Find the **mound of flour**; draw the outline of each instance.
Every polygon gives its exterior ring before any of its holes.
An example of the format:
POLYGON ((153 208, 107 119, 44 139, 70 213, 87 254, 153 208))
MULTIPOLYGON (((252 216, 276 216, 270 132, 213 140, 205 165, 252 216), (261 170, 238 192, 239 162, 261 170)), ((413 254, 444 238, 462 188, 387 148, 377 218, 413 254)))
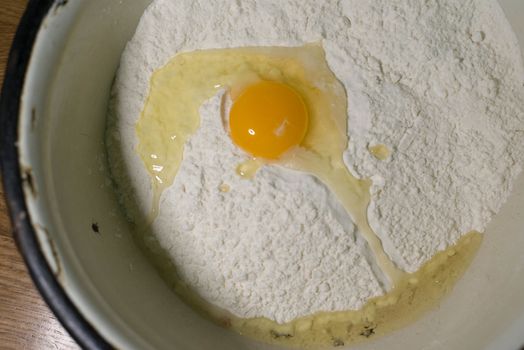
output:
POLYGON ((221 100, 218 95, 200 108, 201 125, 185 146, 183 161, 172 186, 166 190, 160 203, 160 212, 152 227, 160 243, 172 256, 179 276, 190 288, 206 300, 239 316, 247 318, 265 316, 280 323, 321 310, 345 310, 361 307, 368 298, 383 294, 372 254, 347 213, 331 191, 311 175, 274 166, 263 167, 252 180, 241 178, 235 171, 238 164, 246 160, 246 155, 234 145, 222 125, 221 100))
MULTIPOLYGON (((202 49, 248 46, 295 46, 321 41, 330 67, 346 88, 348 96, 348 120, 350 143, 344 157, 348 167, 356 176, 372 178, 372 200, 368 212, 370 224, 382 241, 389 256, 402 269, 412 273, 435 254, 471 230, 483 231, 509 194, 512 182, 521 169, 524 149, 524 72, 516 40, 498 4, 493 0, 465 1, 459 0, 414 2, 382 0, 369 1, 345 0, 322 2, 307 0, 222 0, 209 2, 204 0, 156 0, 145 12, 134 36, 124 51, 114 87, 108 123, 107 142, 111 168, 131 218, 149 211, 152 200, 150 179, 135 150, 137 143, 135 126, 147 94, 150 75, 178 52, 202 49), (380 161, 371 156, 368 147, 384 143, 392 152, 388 159, 380 161)), ((216 191, 206 197, 213 201, 199 207, 186 196, 187 213, 206 213, 210 215, 204 227, 197 229, 187 222, 177 221, 175 208, 184 191, 180 184, 182 173, 162 196, 160 214, 154 224, 159 239, 182 270, 183 278, 208 300, 243 317, 263 316, 280 321, 321 310, 356 309, 371 296, 383 293, 380 273, 374 273, 367 249, 347 217, 340 213, 335 201, 316 180, 276 168, 267 168, 259 173, 261 180, 282 191, 288 186, 313 196, 311 187, 325 198, 315 210, 328 216, 323 236, 311 231, 296 248, 298 237, 274 233, 249 244, 238 237, 233 239, 225 229, 235 224, 225 219, 238 215, 238 205, 223 205, 221 194, 201 176, 190 177, 194 196, 203 195, 198 191, 216 191), (350 279, 317 279, 309 285, 315 265, 338 276, 348 273, 350 279), (313 263, 292 274, 270 274, 286 266, 296 266, 300 255, 313 263), (335 237, 352 249, 328 252, 335 237), (285 265, 265 266, 260 252, 275 254, 267 259, 285 265), (241 248, 227 259, 217 249, 241 248), (337 293, 346 290, 350 293, 343 304, 339 303, 337 293), (185 236, 188 231, 200 238, 185 236)), ((191 152, 203 152, 188 146, 181 169, 190 168, 197 173, 200 159, 192 158, 191 152)), ((306 209, 294 206, 287 216, 274 216, 275 223, 281 224, 306 209)), ((250 224, 261 232, 272 232, 261 220, 250 224)), ((211 163, 213 155, 203 151, 204 160, 211 163)))
MULTIPOLYGON (((380 237, 387 252, 397 265, 409 272, 414 272, 437 251, 455 242, 463 234, 473 230, 481 232, 509 195, 513 181, 520 172, 524 158, 524 73, 518 44, 496 1, 426 1, 402 6, 390 1, 381 2, 381 6, 354 6, 346 1, 342 11, 353 19, 350 34, 359 40, 360 55, 353 55, 356 62, 362 62, 359 72, 362 79, 353 85, 349 84, 349 148, 345 156, 346 164, 360 176, 373 178, 372 202, 368 210, 368 219, 372 228, 380 237), (369 156, 368 146, 383 143, 393 152, 389 160, 381 161, 369 156), (352 111, 352 91, 361 96, 357 109, 352 111)), ((338 76, 344 81, 354 82, 349 73, 337 70, 341 62, 335 65, 338 76)))

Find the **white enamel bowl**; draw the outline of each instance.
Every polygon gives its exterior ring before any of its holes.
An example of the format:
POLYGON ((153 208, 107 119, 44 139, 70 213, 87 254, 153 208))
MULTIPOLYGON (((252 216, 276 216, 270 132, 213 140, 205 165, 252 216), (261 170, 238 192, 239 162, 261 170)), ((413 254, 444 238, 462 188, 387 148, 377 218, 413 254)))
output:
MULTIPOLYGON (((173 294, 132 240, 126 221, 120 216, 114 194, 105 183, 107 171, 99 156, 104 153, 103 138, 107 106, 112 82, 124 45, 132 35, 148 0, 118 0, 52 1, 31 2, 19 30, 11 56, 1 105, 2 127, 2 163, 5 189, 13 220, 16 238, 36 283, 44 297, 71 334, 86 348, 155 349, 271 349, 268 345, 259 344, 216 326, 196 314, 173 294)), ((520 178, 512 197, 491 225, 479 253, 469 270, 439 307, 412 325, 379 339, 354 347, 358 349, 518 349, 524 343, 524 178, 520 178)), ((524 44, 524 0, 502 0, 503 7, 520 40, 524 44)))

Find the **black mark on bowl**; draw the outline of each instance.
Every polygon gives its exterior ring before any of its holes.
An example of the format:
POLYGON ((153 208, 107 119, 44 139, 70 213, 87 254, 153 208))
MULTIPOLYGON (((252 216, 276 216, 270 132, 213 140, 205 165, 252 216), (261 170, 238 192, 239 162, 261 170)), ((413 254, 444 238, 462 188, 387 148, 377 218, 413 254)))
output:
POLYGON ((49 232, 47 228, 42 226, 43 225, 35 224, 36 228, 43 233, 46 239, 56 268, 53 272, 58 281, 61 281, 62 272, 61 263, 59 258, 58 251, 52 238, 51 237, 49 232))
POLYGON ((31 132, 34 132, 36 128, 36 108, 34 107, 32 107, 31 111, 30 128, 31 132))
POLYGON ((332 344, 335 348, 336 347, 344 346, 345 344, 341 339, 337 338, 333 338, 332 340, 332 344))
POLYGON ((23 182, 29 190, 33 197, 37 197, 37 191, 36 187, 32 173, 32 169, 29 167, 22 167, 22 178, 23 182))
POLYGON ((99 234, 100 234, 100 230, 99 226, 97 222, 93 222, 91 225, 91 228, 94 233, 99 234))
POLYGON ((365 326, 363 331, 360 334, 360 335, 365 337, 368 338, 375 334, 375 326, 365 326))
POLYGON ((53 14, 55 14, 56 15, 60 8, 66 5, 68 5, 67 4, 69 0, 55 0, 55 6, 54 4, 53 14))

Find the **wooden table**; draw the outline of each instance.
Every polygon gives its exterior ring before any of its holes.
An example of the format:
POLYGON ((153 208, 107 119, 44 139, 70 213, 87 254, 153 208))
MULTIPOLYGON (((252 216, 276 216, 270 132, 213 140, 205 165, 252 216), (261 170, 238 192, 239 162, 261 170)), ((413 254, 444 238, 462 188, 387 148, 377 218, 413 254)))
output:
MULTIPOLYGON (((28 274, 27 270, 11 236, 10 227, 7 211, 3 196, 3 191, 0 184, 0 350, 36 349, 41 350, 51 349, 56 350, 79 348, 55 318, 35 288, 28 274)), ((26 0, 0 0, 0 82, 3 81, 5 66, 10 46, 13 39, 16 27, 26 5, 26 0)))

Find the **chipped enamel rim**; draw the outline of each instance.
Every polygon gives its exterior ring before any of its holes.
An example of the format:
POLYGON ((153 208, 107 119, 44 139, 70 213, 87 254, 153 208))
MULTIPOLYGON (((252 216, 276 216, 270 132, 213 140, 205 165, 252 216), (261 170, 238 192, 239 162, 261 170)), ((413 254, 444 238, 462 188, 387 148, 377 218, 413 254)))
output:
POLYGON ((37 288, 60 322, 82 348, 91 349, 109 349, 113 348, 80 313, 66 294, 45 257, 29 214, 23 187, 24 180, 29 183, 28 173, 23 170, 19 161, 18 142, 18 131, 22 96, 26 75, 35 41, 45 18, 49 13, 67 4, 67 0, 55 1, 50 0, 38 1, 31 0, 20 22, 9 56, 0 101, 0 137, 1 141, 0 158, 5 196, 9 210, 13 228, 13 235, 27 265, 31 276, 37 288))

